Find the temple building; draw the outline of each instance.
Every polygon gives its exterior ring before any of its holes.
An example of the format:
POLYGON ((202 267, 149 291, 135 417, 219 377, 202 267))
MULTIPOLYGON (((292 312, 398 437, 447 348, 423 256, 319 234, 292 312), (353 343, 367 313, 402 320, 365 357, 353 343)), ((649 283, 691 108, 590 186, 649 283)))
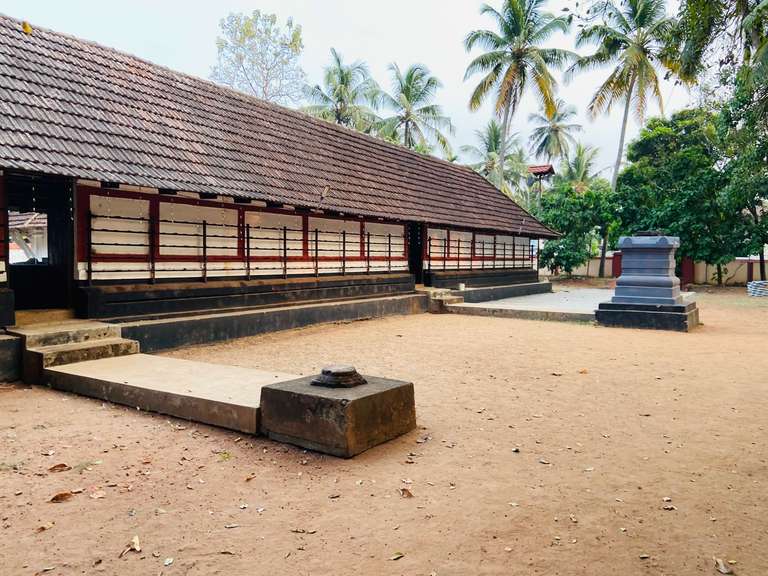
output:
POLYGON ((416 284, 435 286, 512 284, 537 280, 536 242, 557 236, 471 169, 417 153, 90 42, 40 28, 24 33, 21 21, 0 16, 0 326, 13 325, 16 309, 71 309, 77 317, 126 320, 289 303, 412 293, 416 284))

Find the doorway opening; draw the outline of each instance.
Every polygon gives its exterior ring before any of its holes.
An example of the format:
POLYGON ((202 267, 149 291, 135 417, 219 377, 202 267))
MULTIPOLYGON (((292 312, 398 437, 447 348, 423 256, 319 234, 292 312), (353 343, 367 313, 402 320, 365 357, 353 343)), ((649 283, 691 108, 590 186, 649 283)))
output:
POLYGON ((8 285, 14 292, 16 310, 58 309, 71 307, 74 290, 73 270, 74 260, 73 187, 70 179, 21 174, 5 174, 3 187, 6 196, 8 235, 8 285))
POLYGON ((414 275, 416 284, 423 284, 424 280, 424 240, 426 232, 426 225, 419 223, 407 223, 408 247, 409 272, 414 275))

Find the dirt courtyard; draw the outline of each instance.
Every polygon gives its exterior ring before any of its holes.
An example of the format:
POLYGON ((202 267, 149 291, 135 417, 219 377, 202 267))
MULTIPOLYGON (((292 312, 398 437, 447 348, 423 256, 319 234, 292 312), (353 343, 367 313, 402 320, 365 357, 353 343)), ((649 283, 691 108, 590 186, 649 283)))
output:
POLYGON ((411 380, 415 383, 419 430, 346 461, 255 438, 39 388, 5 385, 0 388, 0 574, 208 575, 361 574, 465 576, 478 574, 547 575, 717 574, 713 557, 730 562, 736 575, 768 575, 768 355, 768 302, 748 299, 740 289, 699 295, 705 326, 690 334, 611 329, 579 324, 427 314, 297 330, 167 353, 179 357, 309 375, 330 361, 352 362, 362 373, 411 380), (49 503, 54 494, 75 491, 64 503, 49 503), (128 548, 137 535, 140 551, 128 548), (60 463, 71 470, 48 471, 60 463))

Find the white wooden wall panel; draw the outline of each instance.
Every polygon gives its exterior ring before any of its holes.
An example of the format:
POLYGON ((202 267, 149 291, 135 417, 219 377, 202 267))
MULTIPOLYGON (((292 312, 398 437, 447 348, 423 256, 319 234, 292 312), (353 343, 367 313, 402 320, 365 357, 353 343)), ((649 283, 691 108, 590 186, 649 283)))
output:
POLYGON ((235 256, 237 252, 237 211, 229 209, 162 202, 159 209, 159 243, 161 256, 169 255, 202 256, 203 251, 202 222, 206 222, 207 244, 207 256, 235 256))
POLYGON ((90 196, 91 225, 94 230, 91 239, 92 251, 94 255, 109 254, 144 255, 148 254, 149 235, 147 222, 121 218, 149 218, 149 202, 144 200, 98 196, 90 196))
POLYGON ((303 255, 303 218, 299 216, 248 211, 245 215, 245 221, 250 227, 250 241, 251 258, 268 257, 283 257, 283 228, 285 228, 287 255, 291 257, 298 257, 303 255))

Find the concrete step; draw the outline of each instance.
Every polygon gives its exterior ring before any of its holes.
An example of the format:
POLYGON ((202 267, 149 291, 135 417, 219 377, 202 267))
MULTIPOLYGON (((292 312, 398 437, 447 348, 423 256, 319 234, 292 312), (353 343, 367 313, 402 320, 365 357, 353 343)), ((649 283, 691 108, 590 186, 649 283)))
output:
POLYGON ((134 340, 113 337, 90 341, 72 342, 48 346, 25 348, 23 356, 23 380, 28 384, 34 384, 41 383, 43 371, 47 368, 87 361, 130 355, 139 353, 139 343, 134 340))
POLYGON ((52 324, 43 324, 9 329, 8 333, 22 338, 23 343, 26 348, 36 348, 74 343, 87 342, 106 339, 121 338, 121 331, 118 325, 89 321, 69 321, 52 324))

